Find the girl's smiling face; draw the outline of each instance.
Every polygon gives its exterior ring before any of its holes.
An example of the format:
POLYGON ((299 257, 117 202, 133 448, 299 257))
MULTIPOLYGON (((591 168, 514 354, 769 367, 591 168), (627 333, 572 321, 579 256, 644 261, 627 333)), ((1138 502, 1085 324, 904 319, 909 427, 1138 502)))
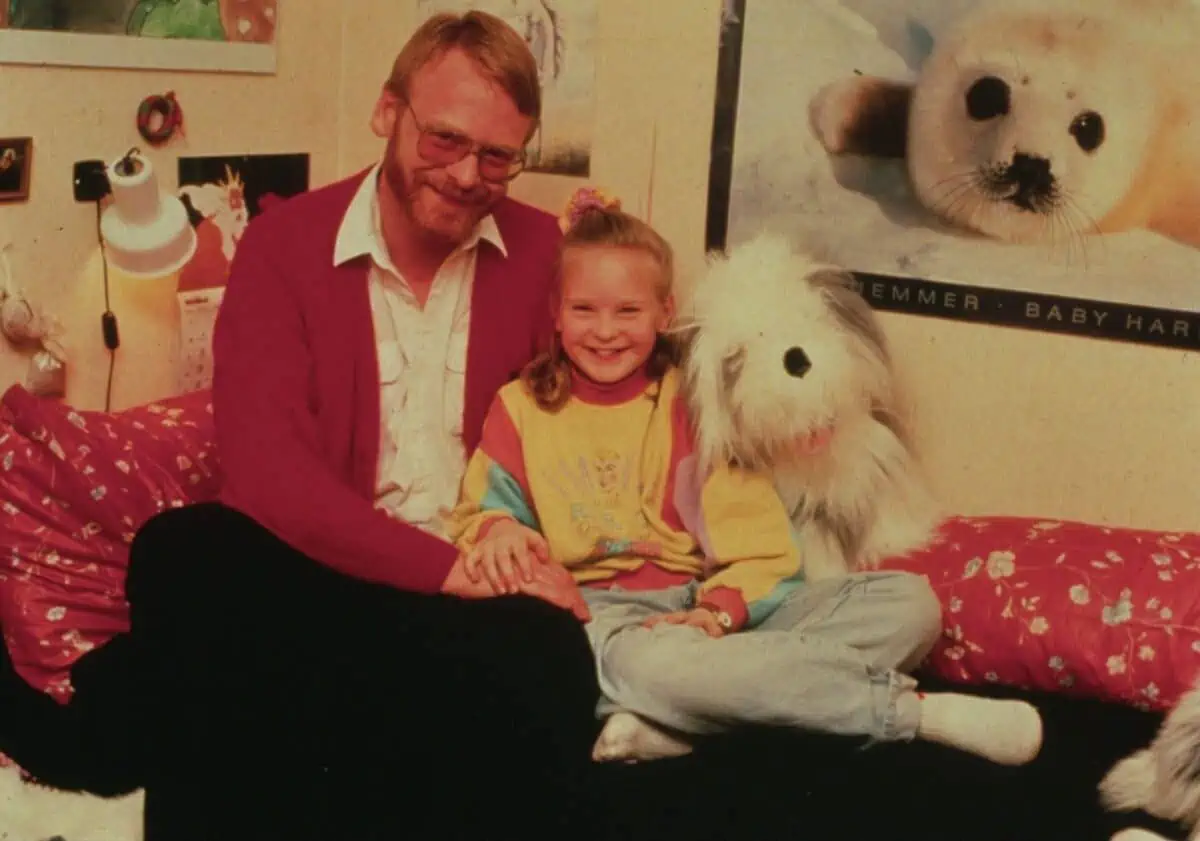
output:
POLYGON ((604 384, 620 382, 643 367, 653 352, 658 335, 666 330, 673 314, 673 300, 662 292, 666 287, 661 266, 652 254, 641 248, 588 245, 568 247, 563 253, 561 298, 556 321, 564 352, 578 370, 591 380, 604 384))

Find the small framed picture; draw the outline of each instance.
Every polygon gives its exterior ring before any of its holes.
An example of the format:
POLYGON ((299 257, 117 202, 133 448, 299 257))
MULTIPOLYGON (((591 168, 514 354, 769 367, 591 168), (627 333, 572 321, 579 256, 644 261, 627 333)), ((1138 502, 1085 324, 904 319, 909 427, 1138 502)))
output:
POLYGON ((0 138, 0 202, 23 201, 29 197, 33 147, 32 138, 0 138))

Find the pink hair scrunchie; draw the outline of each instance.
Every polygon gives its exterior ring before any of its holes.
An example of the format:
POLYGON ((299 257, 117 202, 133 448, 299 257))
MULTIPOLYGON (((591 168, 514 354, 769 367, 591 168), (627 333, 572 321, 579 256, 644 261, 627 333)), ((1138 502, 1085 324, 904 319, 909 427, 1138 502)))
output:
POLYGON ((569 200, 563 213, 559 218, 559 228, 565 234, 580 221, 584 214, 590 210, 619 210, 621 206, 619 199, 611 197, 594 187, 583 187, 576 190, 569 200))

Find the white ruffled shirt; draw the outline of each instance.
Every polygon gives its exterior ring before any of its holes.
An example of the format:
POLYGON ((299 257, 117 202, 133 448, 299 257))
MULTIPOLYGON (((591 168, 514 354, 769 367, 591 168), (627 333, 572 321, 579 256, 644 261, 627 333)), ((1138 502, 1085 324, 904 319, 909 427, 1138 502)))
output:
POLYGON ((494 217, 488 215, 437 271, 424 308, 390 259, 381 233, 377 185, 382 166, 376 163, 354 196, 339 227, 334 254, 335 266, 366 254, 371 260, 368 282, 380 370, 381 406, 380 454, 376 490, 376 506, 430 533, 444 537, 441 513, 456 504, 466 462, 462 423, 471 298, 479 240, 486 239, 507 253, 494 217))

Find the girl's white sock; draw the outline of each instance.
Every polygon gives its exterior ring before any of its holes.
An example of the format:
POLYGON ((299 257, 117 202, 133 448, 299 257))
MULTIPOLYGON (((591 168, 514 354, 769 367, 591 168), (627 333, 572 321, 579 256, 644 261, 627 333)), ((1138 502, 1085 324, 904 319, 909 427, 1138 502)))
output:
POLYGON ((917 734, 919 738, 967 751, 1004 765, 1019 765, 1031 761, 1040 751, 1043 736, 1042 721, 1037 709, 1023 701, 989 699, 954 693, 921 694, 921 719, 917 734))
POLYGON ((633 762, 682 756, 692 752, 692 746, 687 742, 662 731, 634 714, 627 712, 617 712, 609 717, 593 749, 593 760, 597 762, 633 762))

